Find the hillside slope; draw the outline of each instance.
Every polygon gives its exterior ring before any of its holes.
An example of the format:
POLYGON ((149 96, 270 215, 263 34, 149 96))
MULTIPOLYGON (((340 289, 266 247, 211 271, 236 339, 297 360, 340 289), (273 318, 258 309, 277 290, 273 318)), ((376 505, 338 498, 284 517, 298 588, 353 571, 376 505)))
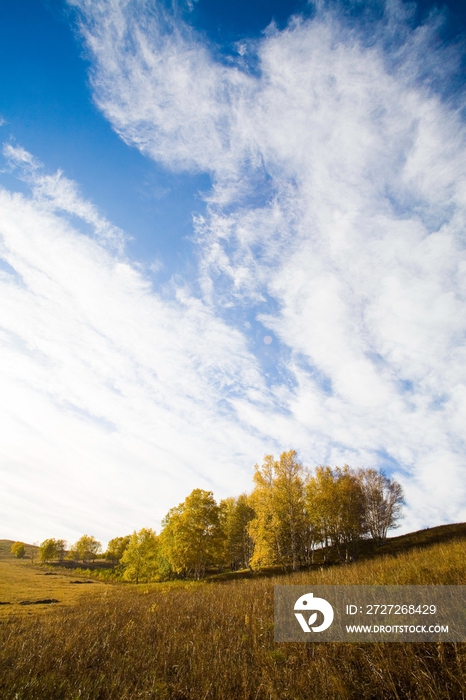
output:
MULTIPOLYGON (((82 700, 321 700, 459 700, 466 697, 466 644, 342 643, 275 643, 273 639, 273 584, 466 584, 466 542, 462 532, 450 528, 450 540, 372 557, 347 565, 323 567, 277 577, 225 581, 221 586, 213 583, 176 582, 168 584, 101 586, 99 593, 64 611, 57 609, 44 616, 6 617, 0 625, 0 696, 6 700, 67 700, 78 697, 82 700)), ((434 529, 429 536, 442 537, 449 531, 434 529)))

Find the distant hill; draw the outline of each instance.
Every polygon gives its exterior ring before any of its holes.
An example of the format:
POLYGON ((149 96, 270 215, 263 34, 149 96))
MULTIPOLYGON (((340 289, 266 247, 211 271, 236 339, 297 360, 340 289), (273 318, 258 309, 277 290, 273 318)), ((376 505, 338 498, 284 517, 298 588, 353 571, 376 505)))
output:
MULTIPOLYGON (((0 539, 0 560, 6 556, 11 557, 10 551, 12 544, 17 541, 22 541, 18 540, 0 539)), ((38 546, 30 544, 24 543, 26 552, 25 558, 31 558, 31 554, 35 554, 39 550, 38 546)))

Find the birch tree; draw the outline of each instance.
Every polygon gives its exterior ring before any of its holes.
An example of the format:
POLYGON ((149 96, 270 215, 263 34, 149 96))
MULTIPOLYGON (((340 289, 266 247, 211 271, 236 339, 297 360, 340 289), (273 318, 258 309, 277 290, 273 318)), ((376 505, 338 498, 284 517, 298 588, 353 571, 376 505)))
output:
POLYGON ((254 551, 250 561, 252 566, 266 566, 278 563, 280 556, 280 550, 278 532, 278 518, 274 508, 274 476, 275 463, 272 455, 266 455, 261 467, 256 463, 253 480, 255 485, 250 497, 250 501, 256 516, 249 522, 248 531, 254 545, 254 551))
POLYGON ((224 533, 221 526, 220 509, 213 496, 212 492, 199 489, 194 489, 184 502, 177 507, 170 510, 163 522, 163 529, 161 535, 161 553, 171 569, 174 573, 186 576, 192 575, 197 579, 204 577, 207 566, 222 563, 224 552, 224 533))
POLYGON ((247 568, 253 553, 254 545, 248 530, 248 526, 255 514, 253 509, 250 504, 250 500, 246 494, 242 494, 237 498, 227 498, 220 502, 220 506, 222 525, 225 536, 225 562, 233 571, 242 568, 247 568))
POLYGON ((143 528, 138 532, 134 531, 121 557, 121 563, 124 568, 123 579, 137 584, 141 582, 149 582, 157 578, 158 572, 158 539, 155 531, 149 528, 143 528))
POLYGON ((290 564, 295 571, 303 558, 303 548, 306 530, 303 469, 294 450, 282 453, 279 460, 275 461, 272 455, 266 455, 262 467, 256 465, 254 479, 255 487, 250 498, 255 515, 249 526, 249 531, 254 543, 254 553, 250 563, 254 565, 269 565, 280 563, 286 566, 290 564))
POLYGON ((381 544, 386 539, 388 530, 399 526, 398 522, 402 516, 401 510, 404 502, 403 490, 400 484, 393 479, 389 479, 384 474, 372 469, 361 470, 357 474, 363 495, 366 525, 371 536, 377 544, 381 544))
POLYGON ((314 532, 316 537, 326 548, 330 545, 334 546, 340 558, 348 558, 355 542, 364 534, 366 529, 363 493, 358 478, 353 470, 346 465, 342 468, 331 469, 328 465, 316 467, 314 474, 308 481, 306 485, 306 504, 309 523, 314 532))

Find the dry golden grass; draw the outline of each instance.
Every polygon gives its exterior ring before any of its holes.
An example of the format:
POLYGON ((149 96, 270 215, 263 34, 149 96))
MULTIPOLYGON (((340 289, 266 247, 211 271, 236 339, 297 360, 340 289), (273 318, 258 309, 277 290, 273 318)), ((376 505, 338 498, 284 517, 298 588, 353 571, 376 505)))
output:
POLYGON ((77 605, 84 596, 92 595, 102 590, 103 584, 93 580, 91 585, 74 585, 70 582, 77 579, 76 574, 56 573, 49 572, 43 567, 31 563, 30 558, 17 559, 8 552, 12 543, 6 540, 0 540, 0 604, 0 619, 14 615, 24 615, 29 616, 49 612, 54 608, 66 608, 77 605), (56 599, 59 603, 36 605, 19 605, 23 601, 33 601, 40 599, 56 599))
POLYGON ((0 623, 0 696, 6 700, 234 700, 458 700, 466 698, 466 644, 310 644, 273 643, 273 584, 407 584, 466 584, 466 545, 464 540, 350 565, 280 577, 210 583, 131 586, 100 586, 100 593, 65 611, 56 610, 45 616, 25 618, 11 616, 0 623))
POLYGON ((293 575, 293 583, 334 584, 342 584, 415 585, 466 585, 466 539, 447 543, 437 544, 432 546, 391 555, 382 555, 377 558, 363 561, 353 565, 333 566, 306 573, 302 572, 293 575))

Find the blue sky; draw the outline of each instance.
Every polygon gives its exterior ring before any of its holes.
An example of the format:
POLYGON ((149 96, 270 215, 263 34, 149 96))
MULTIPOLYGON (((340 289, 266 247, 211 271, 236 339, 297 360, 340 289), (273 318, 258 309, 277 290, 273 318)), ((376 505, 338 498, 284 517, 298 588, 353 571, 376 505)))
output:
POLYGON ((466 325, 464 69, 466 12, 462 3, 340 2, 162 2, 139 0, 16 0, 0 5, 0 108, 3 161, 0 167, 0 403, 3 536, 33 541, 52 536, 75 539, 87 531, 104 540, 144 526, 158 527, 165 513, 196 487, 212 489, 218 498, 250 490, 253 465, 266 454, 295 448, 305 465, 328 464, 383 468, 402 482, 408 499, 404 530, 466 519, 464 457, 466 325))

